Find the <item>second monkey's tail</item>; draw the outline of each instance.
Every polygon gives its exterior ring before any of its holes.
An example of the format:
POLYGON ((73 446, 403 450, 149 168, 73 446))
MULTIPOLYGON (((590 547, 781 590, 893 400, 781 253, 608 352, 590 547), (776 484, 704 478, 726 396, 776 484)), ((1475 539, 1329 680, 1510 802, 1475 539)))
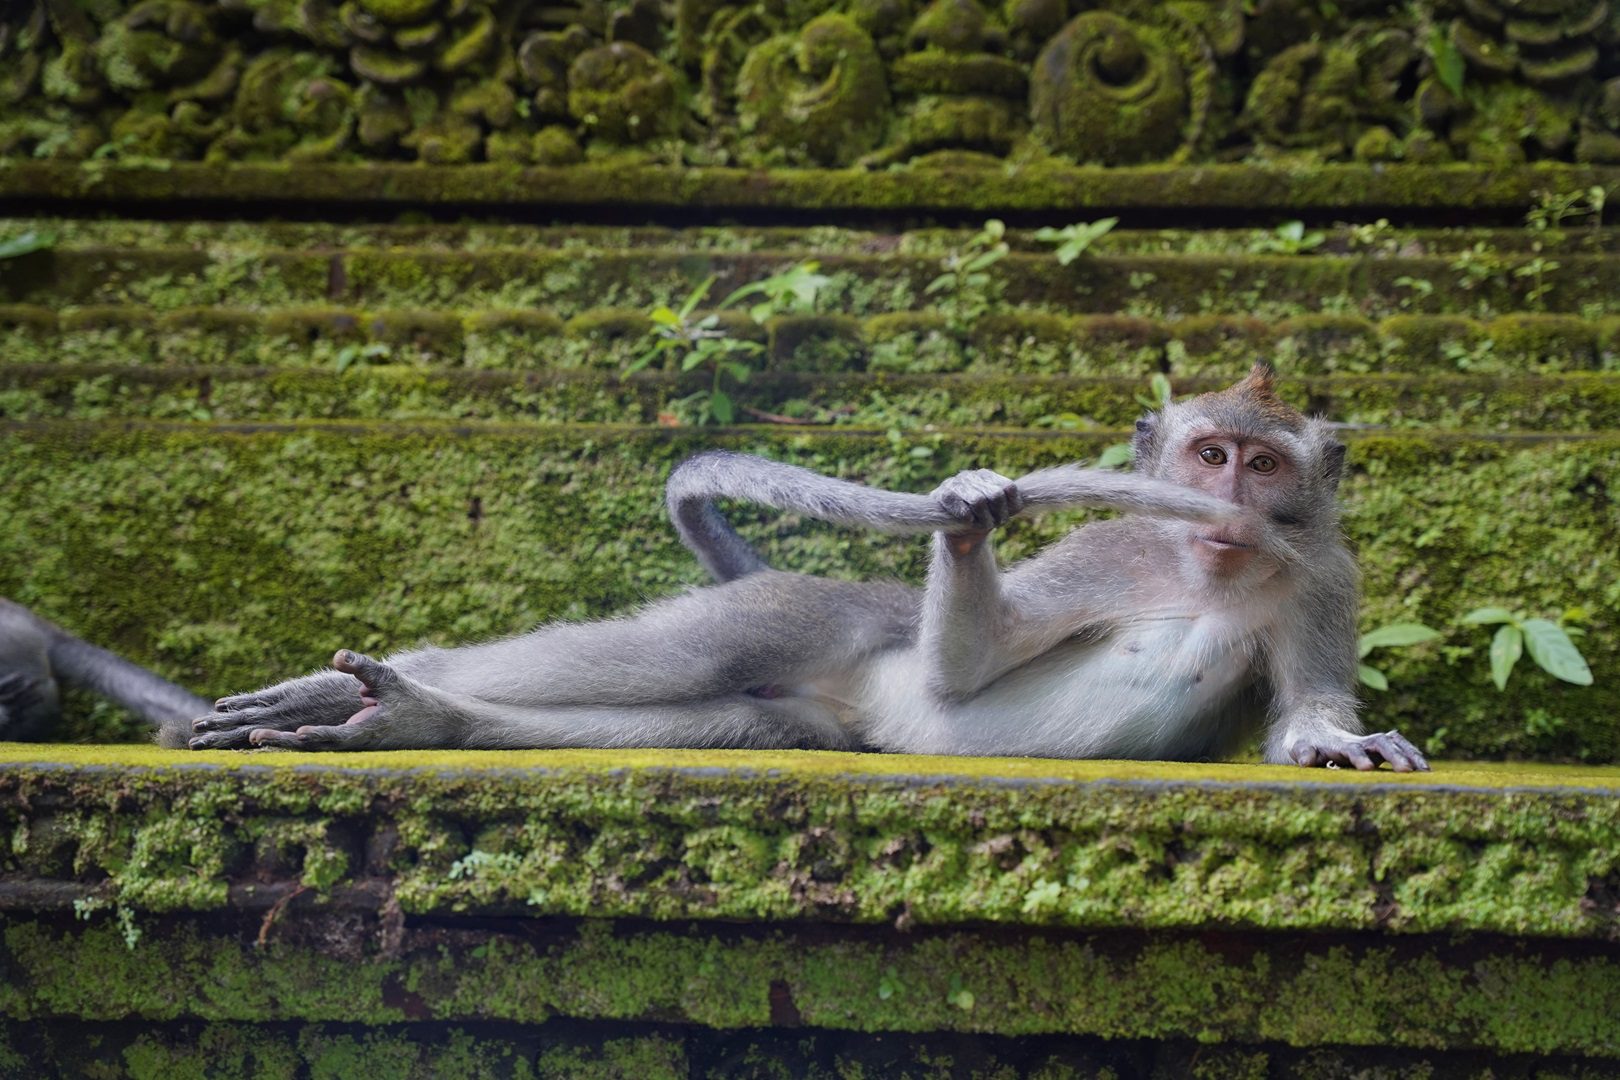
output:
MULTIPOLYGON (((913 535, 962 527, 966 524, 949 513, 931 495, 891 492, 825 476, 804 468, 728 451, 709 451, 687 459, 672 470, 666 488, 666 503, 680 538, 717 581, 725 582, 768 568, 763 558, 740 536, 715 505, 716 500, 731 499, 798 513, 823 521, 901 535, 913 535)), ((1031 473, 1017 481, 1026 510, 1098 507, 1214 522, 1241 512, 1232 504, 1187 487, 1134 474, 1061 465, 1031 473)))

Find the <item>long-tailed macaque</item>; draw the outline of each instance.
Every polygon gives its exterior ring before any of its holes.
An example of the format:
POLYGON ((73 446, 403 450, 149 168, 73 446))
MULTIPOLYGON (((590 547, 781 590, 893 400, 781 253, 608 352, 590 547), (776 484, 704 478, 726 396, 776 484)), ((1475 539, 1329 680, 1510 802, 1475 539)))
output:
POLYGON ((885 492, 732 452, 701 454, 671 472, 667 497, 678 532, 719 583, 659 602, 621 619, 547 626, 520 637, 451 649, 422 648, 378 660, 342 649, 328 670, 222 700, 191 724, 163 723, 159 741, 198 748, 378 749, 436 747, 807 747, 951 754, 1186 759, 1219 757, 1262 725, 1267 761, 1426 770, 1424 756, 1397 732, 1362 735, 1355 703, 1357 569, 1341 535, 1335 499, 1345 447, 1275 395, 1270 367, 1259 365, 1235 387, 1169 405, 1136 425, 1134 475, 1063 466, 1012 480, 984 470, 961 473, 926 496, 885 492), (771 570, 716 511, 724 497, 892 533, 933 533, 933 552, 925 586, 832 580, 771 570), (989 534, 1021 511, 1075 505, 1114 507, 1126 516, 1081 527, 1038 555, 1001 572, 996 566, 989 534))
POLYGON ((209 708, 209 702, 108 651, 78 639, 60 627, 13 602, 0 597, 0 740, 34 739, 47 734, 59 718, 61 685, 78 686, 109 698, 161 728, 165 725, 182 730, 198 713, 209 708))

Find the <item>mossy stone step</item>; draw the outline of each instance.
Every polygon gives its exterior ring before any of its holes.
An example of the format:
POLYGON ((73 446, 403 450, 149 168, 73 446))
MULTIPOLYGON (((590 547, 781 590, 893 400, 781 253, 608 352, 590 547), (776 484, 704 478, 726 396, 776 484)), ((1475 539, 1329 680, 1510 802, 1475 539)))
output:
POLYGON ((1615 946, 1620 780, 1614 769, 1440 764, 1435 773, 1402 777, 1275 767, 894 757, 819 753, 466 752, 328 757, 114 748, 0 746, 0 821, 11 840, 0 859, 0 902, 5 908, 0 1016, 11 1022, 357 1023, 367 1025, 661 1021, 709 1032, 798 1025, 813 1032, 939 1032, 1518 1053, 1619 1057, 1620 955, 1615 946))
POLYGON ((562 167, 500 165, 434 166, 399 163, 206 164, 164 160, 160 167, 87 168, 74 164, 13 160, 0 173, 0 197, 63 209, 112 203, 190 208, 197 216, 224 211, 263 213, 267 205, 335 208, 498 207, 501 211, 624 208, 677 217, 681 208, 700 206, 708 213, 750 210, 819 212, 845 217, 852 211, 903 214, 955 212, 991 215, 1020 212, 1096 217, 1110 209, 1184 212, 1216 209, 1251 214, 1312 210, 1343 214, 1357 207, 1385 213, 1436 211, 1519 216, 1535 204, 1538 193, 1620 188, 1620 167, 1539 163, 1532 165, 1311 164, 1090 167, 1038 164, 1010 169, 997 162, 974 167, 918 166, 873 172, 862 169, 666 167, 623 161, 562 167))
MULTIPOLYGON (((1247 371, 1257 357, 1269 358, 1285 373, 1360 372, 1554 372, 1620 368, 1620 315, 1601 317, 1519 312, 1484 320, 1456 316, 1400 315, 1378 321, 1354 315, 1299 315, 1269 322, 1249 315, 1199 315, 1180 318, 1056 314, 1012 309, 983 314, 965 323, 941 311, 911 311, 854 318, 840 314, 775 316, 757 324, 743 311, 718 312, 726 333, 765 346, 756 364, 775 371, 827 373, 849 371, 1115 374, 1234 375, 1247 371)), ((40 304, 0 304, 0 365, 63 362, 98 364, 212 364, 346 367, 355 362, 518 370, 624 369, 646 351, 655 325, 644 310, 616 307, 585 310, 572 317, 525 309, 402 309, 314 306, 262 309, 225 306, 188 307, 155 313, 140 304, 74 306, 62 312, 40 304)))
MULTIPOLYGON (((130 419, 229 421, 375 420, 536 421, 548 424, 653 423, 691 417, 689 396, 709 388, 709 375, 644 372, 625 377, 609 371, 475 371, 380 365, 347 368, 270 368, 0 363, 0 418, 16 421, 130 419)), ((732 391, 743 418, 811 427, 985 427, 1041 431, 1125 429, 1141 415, 1145 377, 878 372, 833 374, 760 372, 732 391)), ((1330 375, 1288 379, 1280 392, 1297 407, 1353 428, 1586 433, 1620 430, 1620 373, 1582 373, 1540 375, 1330 375)), ((1222 388, 1228 376, 1173 376, 1177 396, 1222 388)))
MULTIPOLYGON (((607 614, 701 578, 664 519, 660 489, 669 466, 709 445, 748 450, 899 490, 925 490, 961 468, 990 465, 1014 477, 1039 465, 1095 456, 1122 434, 806 431, 773 428, 726 431, 637 427, 289 423, 253 425, 47 422, 1 425, 0 591, 213 697, 322 664, 338 646, 381 652, 428 638, 450 643, 524 630, 543 620, 607 614)), ((1617 658, 1612 613, 1620 609, 1620 526, 1610 494, 1620 482, 1620 438, 1412 434, 1353 436, 1345 494, 1347 530, 1360 549, 1366 581, 1365 626, 1418 619, 1447 630, 1447 641, 1375 656, 1393 688, 1368 699, 1370 723, 1401 728, 1431 748, 1466 754, 1615 760, 1620 754, 1615 685, 1601 676, 1617 658), (1600 680, 1587 689, 1554 682, 1524 663, 1503 695, 1488 683, 1487 631, 1455 625, 1460 614, 1495 603, 1547 617, 1584 607, 1589 634, 1581 643, 1600 680)), ((776 565, 816 574, 917 577, 926 549, 744 508, 735 516, 776 565)), ((1016 522, 999 541, 1004 557, 1022 557, 1063 532, 1071 518, 1016 522)), ((118 728, 115 717, 80 714, 81 734, 118 728)))
MULTIPOLYGON (((980 227, 920 226, 899 221, 894 228, 860 227, 844 223, 792 226, 761 224, 662 226, 655 225, 523 224, 473 220, 414 223, 373 223, 123 218, 0 217, 0 228, 11 235, 32 232, 50 235, 54 249, 202 247, 216 254, 301 250, 328 252, 402 248, 459 252, 498 249, 541 251, 664 250, 742 254, 755 251, 806 252, 811 255, 893 253, 917 257, 944 257, 976 237, 980 227)), ((1386 219, 1356 217, 1347 210, 1348 221, 1312 226, 1300 242, 1279 234, 1278 226, 1236 229, 1202 224, 1195 228, 1135 228, 1119 225, 1090 243, 1089 254, 1267 254, 1292 244, 1308 254, 1383 257, 1448 255, 1474 261, 1508 253, 1600 254, 1620 252, 1620 228, 1580 219, 1537 227, 1429 227, 1392 224, 1386 219)), ((1056 243, 1037 239, 1037 227, 1007 227, 1003 238, 1014 252, 1053 255, 1056 243)), ((1054 216, 1046 225, 1061 227, 1074 221, 1054 216)))
POLYGON ((1365 256, 1170 254, 1101 254, 1061 266, 1053 256, 1014 252, 1001 259, 983 290, 931 296, 924 291, 942 271, 940 258, 903 255, 827 254, 799 250, 739 253, 667 251, 410 250, 212 252, 190 248, 68 248, 36 252, 0 263, 0 299, 51 306, 138 303, 159 311, 206 305, 307 305, 333 302, 388 307, 540 309, 566 318, 606 304, 637 310, 678 301, 713 275, 715 299, 813 257, 833 280, 820 299, 825 308, 852 315, 956 306, 964 312, 1023 306, 1059 312, 1161 315, 1250 314, 1266 319, 1321 312, 1381 317, 1405 313, 1498 313, 1530 309, 1574 313, 1620 313, 1611 283, 1620 275, 1620 256, 1503 254, 1472 272, 1451 256, 1365 256))

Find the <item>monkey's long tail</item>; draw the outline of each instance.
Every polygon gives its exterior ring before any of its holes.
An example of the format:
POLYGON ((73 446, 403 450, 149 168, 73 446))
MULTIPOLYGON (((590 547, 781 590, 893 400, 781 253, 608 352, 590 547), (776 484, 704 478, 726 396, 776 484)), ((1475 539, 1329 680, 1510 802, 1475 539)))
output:
POLYGON ((79 639, 43 617, 9 601, 2 601, 37 625, 45 636, 51 669, 61 682, 100 694, 127 708, 155 726, 166 727, 190 721, 211 711, 212 703, 109 651, 79 639))
MULTIPOLYGON (((665 498, 679 537, 717 581, 725 582, 767 568, 767 563, 737 532, 714 505, 716 499, 735 499, 802 514, 824 521, 901 535, 930 533, 962 524, 929 495, 891 492, 821 475, 808 469, 729 451, 710 451, 685 460, 670 473, 665 498)), ((1061 465, 1033 472, 1015 481, 1024 499, 1024 511, 1095 507, 1204 521, 1226 520, 1239 511, 1232 504, 1187 487, 1129 473, 1061 465)))

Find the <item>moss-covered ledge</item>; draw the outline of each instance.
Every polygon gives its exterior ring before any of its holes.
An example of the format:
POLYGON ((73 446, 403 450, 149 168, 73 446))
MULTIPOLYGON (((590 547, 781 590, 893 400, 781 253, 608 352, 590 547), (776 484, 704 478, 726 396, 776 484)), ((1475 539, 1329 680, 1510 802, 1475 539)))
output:
MULTIPOLYGON (((486 1025, 472 1043, 488 1047, 590 1034, 669 1043, 697 1060, 722 1052, 704 1032, 810 1028, 857 1056, 877 1046, 856 1036, 900 1033, 1184 1040, 1244 1047, 1259 1061, 1283 1048, 1327 1047, 1365 1065, 1360 1048, 1422 1050, 1439 1066, 1465 1053, 1561 1054, 1596 1062, 1620 1057, 1620 873, 1620 769, 1442 763, 1426 777, 1263 767, 745 752, 444 752, 323 757, 275 753, 190 755, 156 749, 1 745, 0 1017, 14 1054, 38 1053, 43 1021, 124 1054, 126 1076, 215 1039, 309 1061, 320 1024, 362 1024, 400 1053, 448 1023, 486 1025)), ((627 1076, 701 1075, 676 1062, 627 1076)), ((1053 1043, 1046 1051, 1124 1053, 1094 1044, 1053 1043)), ((480 1075, 465 1063, 442 1075, 480 1075)))
POLYGON ((988 923, 1044 927, 1505 933, 1605 940, 1620 936, 1620 768, 1447 764, 1425 777, 1237 765, 1180 765, 793 753, 607 751, 375 753, 338 758, 283 754, 191 754, 140 747, 6 747, 0 751, 0 813, 10 845, 0 877, 0 907, 31 909, 100 902, 138 912, 262 910, 302 887, 326 901, 421 914, 548 915, 936 926, 988 923))
POLYGON ((702 206, 707 210, 1049 212, 1102 208, 1181 210, 1231 209, 1244 210, 1469 210, 1517 215, 1533 204, 1536 192, 1620 187, 1620 167, 1549 164, 1510 166, 1446 165, 1243 165, 1092 167, 1053 165, 886 169, 758 169, 610 164, 543 168, 503 164, 441 166, 395 163, 206 164, 183 162, 101 168, 10 159, 0 164, 0 197, 56 207, 112 201, 254 206, 318 203, 457 206, 631 206, 651 209, 702 206))

